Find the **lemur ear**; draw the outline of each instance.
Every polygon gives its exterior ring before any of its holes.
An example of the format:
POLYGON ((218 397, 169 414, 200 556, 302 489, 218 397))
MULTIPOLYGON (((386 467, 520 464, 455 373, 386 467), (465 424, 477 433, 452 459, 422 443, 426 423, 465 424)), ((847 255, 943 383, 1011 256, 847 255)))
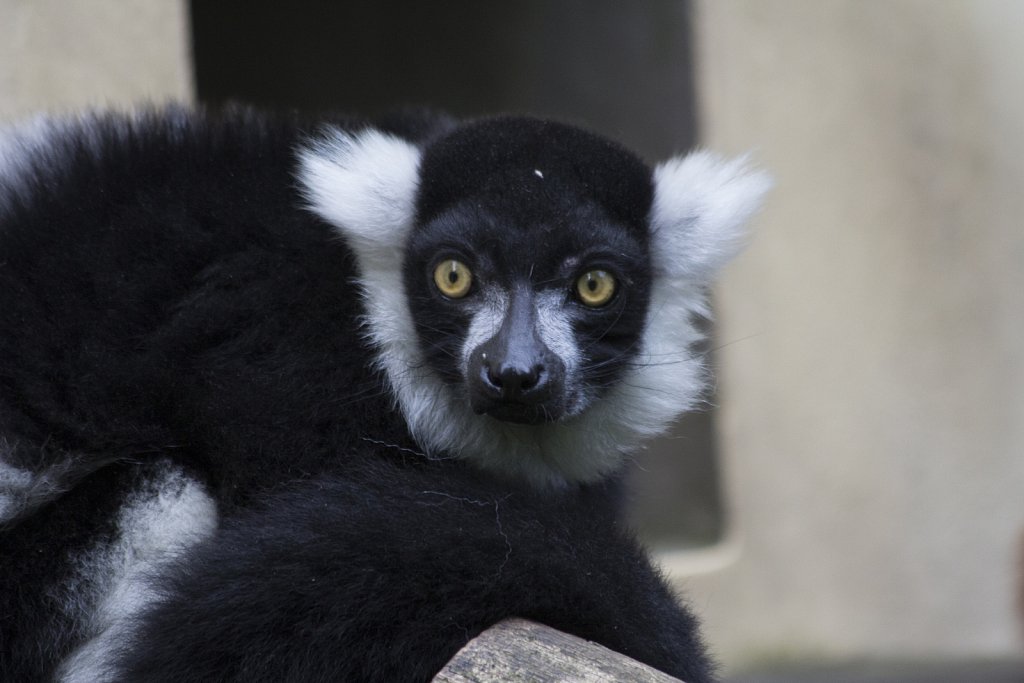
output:
POLYGON ((311 209, 338 229, 364 258, 393 256, 397 246, 403 244, 413 223, 421 152, 415 144, 371 128, 353 134, 334 128, 326 128, 318 139, 312 140, 299 150, 298 179, 311 209))
POLYGON ((738 252, 743 244, 745 224, 761 204, 762 198, 771 185, 770 177, 765 173, 751 168, 745 157, 727 160, 705 151, 698 151, 683 157, 675 157, 660 164, 653 170, 654 196, 650 220, 654 265, 659 272, 674 278, 682 278, 704 282, 710 280, 714 273, 738 252))

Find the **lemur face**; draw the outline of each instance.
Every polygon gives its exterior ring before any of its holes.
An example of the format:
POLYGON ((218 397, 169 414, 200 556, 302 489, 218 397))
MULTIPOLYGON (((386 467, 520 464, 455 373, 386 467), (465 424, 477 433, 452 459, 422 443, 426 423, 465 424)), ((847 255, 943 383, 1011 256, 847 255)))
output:
POLYGON ((455 207, 413 232, 406 255, 405 286, 424 359, 468 402, 474 412, 507 421, 533 424, 577 416, 621 376, 622 370, 635 356, 644 325, 650 285, 648 246, 606 216, 597 205, 577 204, 571 212, 552 212, 546 221, 524 224, 492 207, 479 206, 470 201, 455 207))
POLYGON ((620 146, 574 127, 526 118, 500 118, 465 124, 422 147, 373 129, 355 133, 331 129, 300 152, 299 179, 314 211, 336 227, 356 254, 369 339, 411 432, 426 453, 464 458, 486 469, 543 486, 595 481, 619 467, 624 456, 664 429, 699 399, 705 383, 704 361, 692 348, 700 337, 693 318, 706 314, 706 288, 715 271, 735 252, 742 227, 769 185, 765 175, 747 170, 743 161, 724 161, 704 152, 669 160, 652 169, 620 146))
POLYGON ((515 423, 536 424, 577 417, 619 379, 623 369, 635 356, 644 328, 650 285, 649 235, 643 223, 651 202, 649 169, 632 154, 600 138, 568 126, 528 119, 498 119, 466 126, 429 147, 420 167, 417 220, 406 247, 404 284, 424 359, 477 414, 515 423))
POLYGON ((558 181, 529 171, 529 183, 536 186, 536 194, 509 198, 507 202, 468 197, 413 230, 406 250, 404 284, 423 358, 477 414, 517 423, 534 424, 578 416, 620 378, 624 367, 634 359, 644 327, 650 287, 650 262, 645 234, 634 234, 591 200, 563 192, 548 194, 544 186, 558 181), (535 203, 532 211, 522 211, 525 202, 535 203))

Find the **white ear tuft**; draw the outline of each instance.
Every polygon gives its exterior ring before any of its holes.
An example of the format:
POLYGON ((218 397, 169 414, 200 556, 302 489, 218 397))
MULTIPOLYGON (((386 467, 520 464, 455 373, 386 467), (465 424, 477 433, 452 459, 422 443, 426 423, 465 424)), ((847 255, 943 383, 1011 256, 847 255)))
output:
POLYGON ((652 253, 656 270, 666 276, 705 282, 741 249, 744 233, 744 225, 758 208, 772 181, 767 173, 750 168, 746 156, 729 161, 704 150, 681 157, 675 157, 660 164, 654 170, 654 198, 651 215, 652 253))
POLYGON ((351 133, 329 127, 321 138, 300 149, 298 178, 311 209, 338 229, 349 241, 351 246, 364 257, 381 256, 382 251, 392 254, 403 245, 414 220, 419 165, 421 156, 419 148, 409 142, 374 129, 351 133))

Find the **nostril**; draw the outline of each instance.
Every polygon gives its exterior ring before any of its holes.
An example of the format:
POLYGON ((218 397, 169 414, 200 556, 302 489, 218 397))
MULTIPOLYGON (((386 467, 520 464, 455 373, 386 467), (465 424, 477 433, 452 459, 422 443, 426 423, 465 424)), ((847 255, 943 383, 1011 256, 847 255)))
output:
POLYGON ((496 372, 492 367, 486 365, 486 376, 491 385, 498 388, 502 388, 503 384, 502 378, 500 374, 496 372))
POLYGON ((524 373, 520 376, 519 386, 520 390, 525 391, 532 389, 537 385, 541 377, 543 370, 543 366, 539 365, 535 365, 529 370, 524 373))
POLYGON ((506 365, 496 371, 489 367, 487 371, 488 379, 494 387, 499 388, 505 398, 512 398, 537 386, 541 379, 544 366, 538 365, 528 368, 511 365, 506 365))

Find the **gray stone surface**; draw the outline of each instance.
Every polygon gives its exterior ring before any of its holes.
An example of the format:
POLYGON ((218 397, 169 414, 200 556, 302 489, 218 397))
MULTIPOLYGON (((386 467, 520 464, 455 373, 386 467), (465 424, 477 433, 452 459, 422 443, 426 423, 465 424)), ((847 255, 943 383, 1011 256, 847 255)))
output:
POLYGON ((597 644, 534 622, 518 619, 510 619, 501 622, 472 640, 456 654, 444 669, 433 679, 435 683, 612 683, 623 681, 634 683, 682 683, 677 679, 597 644))

